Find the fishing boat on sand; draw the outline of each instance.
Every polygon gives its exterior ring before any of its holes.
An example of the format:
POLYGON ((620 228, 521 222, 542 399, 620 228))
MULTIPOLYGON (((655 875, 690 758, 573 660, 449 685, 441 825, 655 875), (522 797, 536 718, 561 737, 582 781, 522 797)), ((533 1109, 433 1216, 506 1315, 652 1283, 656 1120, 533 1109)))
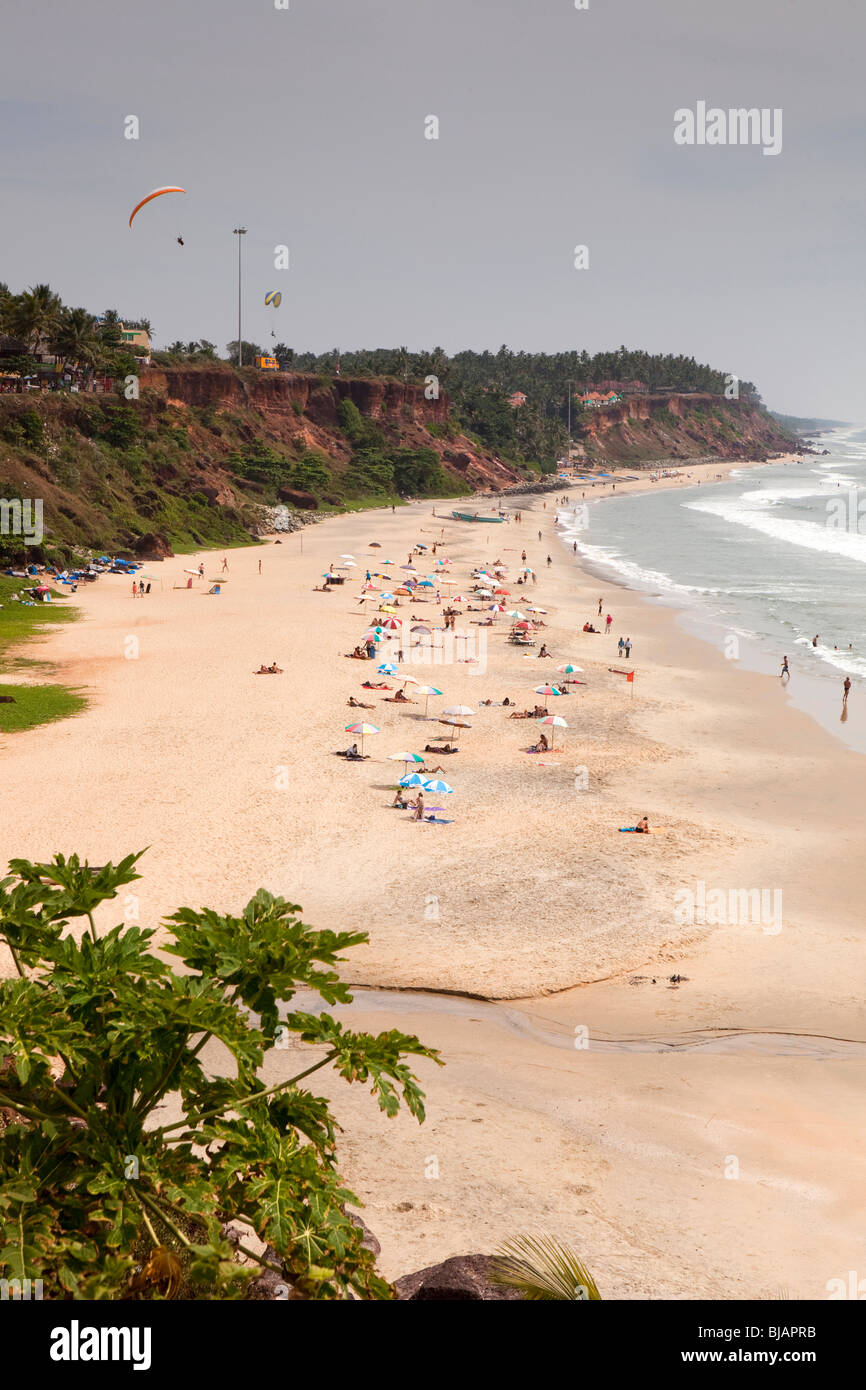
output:
POLYGON ((481 522, 501 524, 504 523, 505 517, 500 515, 496 516, 484 516, 477 513, 466 513, 453 510, 451 514, 453 519, 469 522, 481 522))

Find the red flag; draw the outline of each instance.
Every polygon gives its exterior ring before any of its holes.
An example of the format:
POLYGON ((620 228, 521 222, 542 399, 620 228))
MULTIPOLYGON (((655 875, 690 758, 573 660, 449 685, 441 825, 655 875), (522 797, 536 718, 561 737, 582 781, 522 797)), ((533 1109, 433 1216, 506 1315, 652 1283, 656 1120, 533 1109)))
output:
POLYGON ((627 682, 634 682, 634 671, 627 673, 626 680, 627 678, 627 682))

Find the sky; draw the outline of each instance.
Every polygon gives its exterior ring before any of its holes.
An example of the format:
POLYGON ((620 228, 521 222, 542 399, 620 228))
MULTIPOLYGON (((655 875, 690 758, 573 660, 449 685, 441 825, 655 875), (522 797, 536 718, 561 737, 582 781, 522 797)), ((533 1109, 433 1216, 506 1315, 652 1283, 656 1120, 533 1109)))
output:
POLYGON ((757 384, 768 406, 791 414, 864 420, 863 248, 866 111, 861 92, 866 12, 861 0, 590 0, 578 11, 573 0, 330 0, 254 0, 44 0, 5 10, 0 71, 0 276, 14 291, 47 280, 68 304, 150 318, 156 345, 206 337, 222 351, 237 334, 237 239, 232 228, 243 224, 243 336, 267 346, 271 333, 298 351, 392 346, 555 351, 628 347, 689 355, 757 384), (706 107, 782 110, 782 149, 766 156, 760 145, 675 143, 675 111, 706 107), (188 191, 155 200, 128 226, 131 209, 150 189, 167 183, 188 191), (275 269, 275 247, 289 247, 289 269, 275 269), (588 248, 588 267, 575 269, 575 247, 588 248), (270 290, 283 292, 279 310, 263 306, 270 290), (124 138, 130 115, 138 117, 139 139, 124 138))

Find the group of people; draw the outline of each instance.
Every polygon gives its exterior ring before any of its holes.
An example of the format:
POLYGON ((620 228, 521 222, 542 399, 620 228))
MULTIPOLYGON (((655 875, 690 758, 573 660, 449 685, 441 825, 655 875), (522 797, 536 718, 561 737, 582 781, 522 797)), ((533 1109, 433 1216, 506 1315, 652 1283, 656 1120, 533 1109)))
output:
POLYGON ((144 596, 151 593, 151 584, 149 581, 145 587, 145 582, 133 580, 132 583, 132 593, 133 597, 140 596, 144 596))

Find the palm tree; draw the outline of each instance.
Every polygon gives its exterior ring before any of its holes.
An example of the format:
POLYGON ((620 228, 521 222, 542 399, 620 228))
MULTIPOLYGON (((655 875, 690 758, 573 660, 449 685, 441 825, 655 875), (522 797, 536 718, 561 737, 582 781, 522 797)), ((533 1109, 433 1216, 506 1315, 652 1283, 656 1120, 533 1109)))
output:
POLYGON ((601 1295, 592 1277, 573 1252, 550 1237, 536 1238, 524 1235, 506 1242, 494 1258, 490 1268, 490 1277, 493 1283, 521 1290, 525 1301, 601 1301, 601 1295))
POLYGON ((91 368, 95 362, 100 345, 96 330, 93 315, 83 308, 64 309, 52 343, 53 350, 61 357, 64 364, 71 363, 77 368, 91 368))
POLYGON ((63 306, 58 295, 45 284, 39 284, 13 297, 8 309, 8 319, 12 333, 23 339, 29 351, 36 351, 41 341, 53 334, 58 327, 63 306))

